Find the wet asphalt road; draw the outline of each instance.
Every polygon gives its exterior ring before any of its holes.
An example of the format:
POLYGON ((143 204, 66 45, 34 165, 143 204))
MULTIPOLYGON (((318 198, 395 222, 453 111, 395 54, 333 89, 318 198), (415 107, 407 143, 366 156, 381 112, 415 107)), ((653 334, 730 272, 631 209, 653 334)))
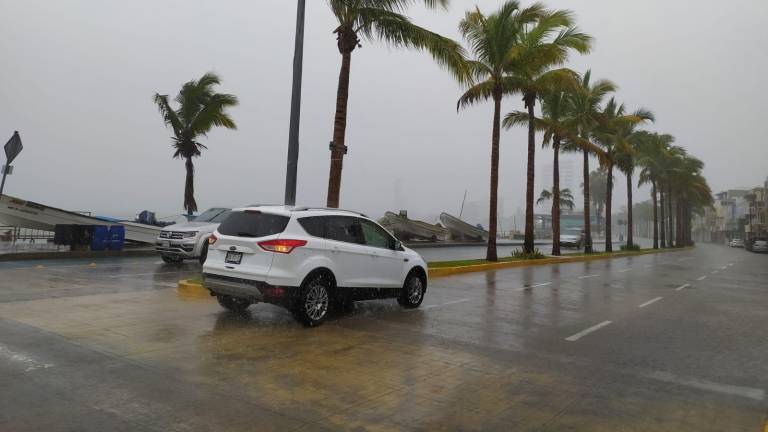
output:
POLYGON ((194 264, 171 268, 154 259, 101 260, 95 263, 72 261, 0 263, 0 431, 395 430, 613 431, 762 431, 768 406, 768 256, 706 244, 693 250, 592 262, 521 268, 432 280, 422 309, 404 312, 394 301, 359 302, 351 313, 338 315, 318 329, 302 329, 284 310, 268 305, 254 305, 246 318, 223 312, 214 301, 179 298, 172 288, 176 281, 200 271, 194 264))

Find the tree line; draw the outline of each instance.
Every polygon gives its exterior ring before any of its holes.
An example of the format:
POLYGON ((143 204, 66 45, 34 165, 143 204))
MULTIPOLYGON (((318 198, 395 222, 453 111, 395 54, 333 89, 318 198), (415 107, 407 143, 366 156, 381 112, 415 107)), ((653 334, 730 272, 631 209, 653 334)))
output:
MULTIPOLYGON (((405 14, 410 7, 419 4, 431 9, 448 9, 450 0, 326 0, 338 24, 334 31, 341 62, 335 108, 326 206, 336 208, 340 203, 343 163, 347 148, 346 136, 352 55, 365 42, 381 42, 393 47, 425 51, 464 88, 457 102, 457 110, 485 102, 493 102, 490 169, 489 232, 486 260, 498 261, 496 245, 501 130, 520 126, 528 129, 524 254, 534 254, 534 187, 537 132, 542 135, 542 147, 553 150, 553 184, 548 198, 552 203, 553 255, 560 255, 560 208, 564 195, 559 186, 559 155, 563 152, 578 152, 583 157, 583 176, 585 253, 593 252, 590 212, 590 163, 595 157, 605 174, 605 215, 606 251, 612 251, 611 220, 614 172, 621 172, 626 176, 628 199, 628 246, 633 247, 632 189, 637 171, 639 184, 649 184, 655 209, 654 248, 690 243, 690 216, 711 201, 711 192, 701 172, 703 164, 674 143, 673 136, 641 130, 642 126, 655 121, 653 113, 645 108, 629 109, 616 98, 617 85, 609 80, 593 80, 591 71, 579 73, 565 66, 572 53, 588 54, 594 39, 576 26, 573 11, 553 10, 538 2, 526 7, 516 0, 506 0, 493 12, 485 13, 476 8, 467 11, 457 26, 466 46, 418 25, 405 14), (522 109, 502 114, 502 101, 511 96, 522 97, 522 109)), ((225 109, 238 103, 234 96, 215 93, 211 87, 219 82, 218 77, 207 73, 202 79, 185 84, 176 100, 180 108, 172 109, 166 96, 154 95, 166 125, 173 129, 174 156, 184 159, 187 169, 184 206, 187 211, 195 211, 192 158, 198 156, 204 147, 197 139, 218 126, 236 128, 225 109)))

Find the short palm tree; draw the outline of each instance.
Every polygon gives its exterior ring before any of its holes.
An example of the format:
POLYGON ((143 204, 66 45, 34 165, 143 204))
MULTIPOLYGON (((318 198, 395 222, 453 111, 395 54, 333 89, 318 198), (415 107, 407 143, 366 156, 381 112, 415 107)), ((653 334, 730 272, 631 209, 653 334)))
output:
MULTIPOLYGON (((566 188, 560 191, 558 210, 564 208, 569 209, 567 210, 572 211, 575 206, 574 198, 570 189, 566 188)), ((541 191, 539 198, 535 201, 538 206, 548 201, 553 201, 553 193, 546 189, 541 191)), ((555 215, 553 213, 553 220, 555 215)))
POLYGON ((238 100, 235 95, 216 93, 213 87, 220 84, 220 79, 215 73, 207 73, 198 80, 185 83, 175 99, 179 107, 174 110, 171 106, 167 95, 154 94, 154 101, 158 108, 166 125, 172 129, 173 135, 172 139, 174 151, 173 157, 185 159, 186 175, 184 198, 184 208, 190 216, 198 210, 194 194, 194 167, 192 159, 201 155, 201 150, 208 148, 198 140, 206 135, 215 127, 223 127, 229 129, 236 129, 235 123, 227 112, 228 108, 238 105, 238 100))
POLYGON ((469 45, 473 58, 466 63, 472 78, 472 84, 458 100, 457 109, 491 100, 494 106, 491 146, 490 193, 489 214, 489 238, 486 259, 490 261, 498 261, 496 245, 497 223, 499 150, 501 119, 501 102, 503 97, 517 92, 519 87, 509 77, 509 71, 515 64, 520 47, 519 43, 526 26, 535 22, 546 13, 543 6, 537 3, 527 8, 522 9, 516 0, 506 0, 497 11, 489 15, 485 15, 477 8, 467 12, 459 27, 461 33, 469 45))
POLYGON ((578 77, 576 73, 566 68, 555 68, 567 62, 570 49, 585 54, 590 50, 592 38, 574 27, 572 13, 565 10, 559 10, 546 13, 534 23, 528 26, 521 36, 516 60, 513 64, 508 82, 523 96, 523 101, 528 113, 528 133, 525 231, 523 251, 531 254, 534 250, 534 198, 536 133, 535 116, 535 101, 543 94, 569 87, 576 87, 578 77))
POLYGON ((339 205, 343 163, 346 147, 347 114, 352 52, 361 46, 362 40, 372 41, 382 41, 393 47, 411 48, 428 51, 438 63, 453 72, 458 79, 463 82, 465 78, 462 48, 455 42, 414 24, 404 13, 410 6, 420 3, 429 8, 446 8, 450 0, 326 0, 338 23, 336 30, 337 46, 342 58, 341 67, 338 83, 327 199, 327 206, 335 208, 339 205))

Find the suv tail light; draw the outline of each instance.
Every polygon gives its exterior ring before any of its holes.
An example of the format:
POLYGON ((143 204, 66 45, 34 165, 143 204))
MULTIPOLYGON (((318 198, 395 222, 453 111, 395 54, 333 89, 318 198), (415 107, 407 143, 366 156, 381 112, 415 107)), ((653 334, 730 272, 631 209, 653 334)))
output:
POLYGON ((267 251, 278 253, 289 254, 296 248, 304 246, 308 243, 304 240, 278 239, 270 240, 257 243, 261 248, 267 251))
POLYGON ((215 244, 218 239, 218 237, 214 234, 216 233, 212 233, 208 240, 209 245, 211 245, 215 244))

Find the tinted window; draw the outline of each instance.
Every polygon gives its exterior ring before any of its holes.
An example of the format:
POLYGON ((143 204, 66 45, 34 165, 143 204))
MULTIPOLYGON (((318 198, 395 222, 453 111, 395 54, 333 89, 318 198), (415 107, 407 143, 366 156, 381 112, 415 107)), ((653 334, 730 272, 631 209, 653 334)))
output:
POLYGON ((232 212, 218 228, 218 232, 223 235, 246 237, 262 237, 277 234, 283 232, 289 221, 289 217, 280 215, 269 214, 256 211, 248 211, 244 212, 232 212))
POLYGON ((317 237, 325 237, 325 221, 328 217, 306 217, 298 219, 299 223, 306 232, 311 235, 317 237))
POLYGON ((367 220, 360 220, 360 222, 366 245, 381 248, 392 248, 394 241, 390 235, 383 229, 377 225, 367 220))
POLYGON ((360 226, 356 218, 343 216, 330 216, 325 218, 325 238, 338 241, 363 244, 364 242, 360 226))

